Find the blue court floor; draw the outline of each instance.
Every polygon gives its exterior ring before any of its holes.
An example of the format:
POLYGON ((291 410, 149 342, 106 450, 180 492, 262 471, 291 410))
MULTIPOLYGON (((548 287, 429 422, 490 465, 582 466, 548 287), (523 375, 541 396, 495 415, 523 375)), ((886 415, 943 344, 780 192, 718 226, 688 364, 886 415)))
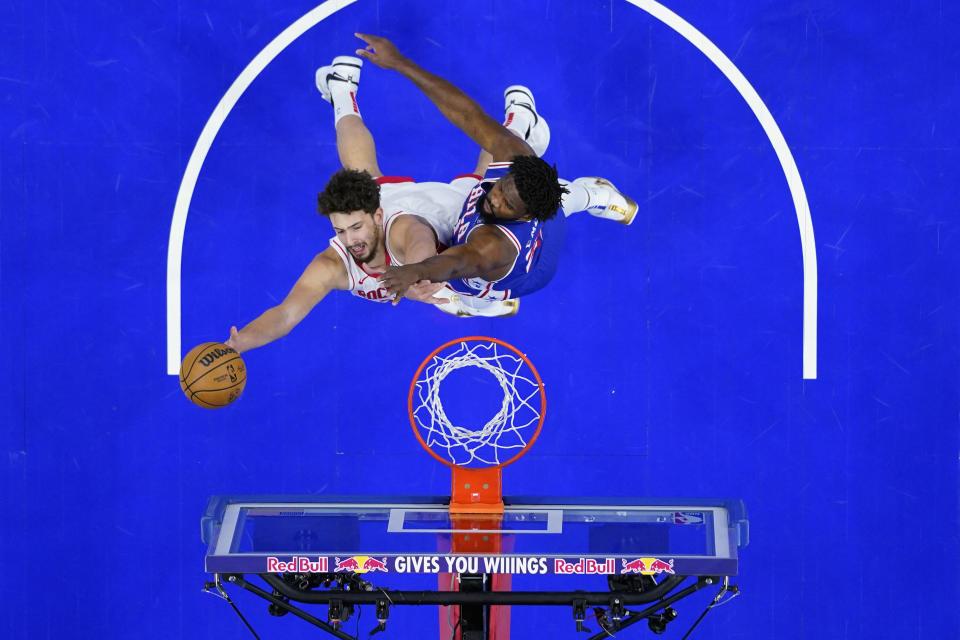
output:
MULTIPOLYGON (((12 2, 0 5, 0 442, 4 452, 0 485, 0 635, 6 638, 243 638, 248 633, 228 605, 201 592, 205 576, 199 523, 207 497, 216 494, 439 494, 449 490, 449 471, 422 452, 407 422, 406 394, 415 369, 430 350, 455 337, 480 334, 507 340, 530 356, 545 381, 548 407, 543 433, 529 455, 503 472, 506 494, 629 497, 742 498, 750 512, 751 544, 741 552, 740 598, 709 613, 691 637, 707 639, 960 638, 960 562, 958 313, 960 165, 958 7, 948 2, 643 1, 359 0, 352 2, 12 2), (316 213, 316 195, 338 166, 331 110, 314 88, 314 69, 356 49, 355 30, 385 35, 422 66, 455 82, 497 118, 508 84, 529 85, 554 135, 545 157, 566 177, 603 176, 641 203, 637 221, 628 228, 583 214, 571 216, 559 271, 548 287, 522 300, 520 314, 508 319, 459 319, 407 300, 392 308, 334 291, 287 338, 244 355, 249 377, 242 399, 224 410, 203 410, 187 402, 167 364, 201 341, 220 340, 281 300, 333 231, 316 213)), ((478 149, 399 74, 366 65, 357 97, 385 173, 439 181, 472 171, 478 149)), ((262 638, 315 638, 320 632, 291 617, 272 618, 258 599, 235 592, 238 605, 262 638)), ((570 610, 545 608, 514 613, 514 637, 576 638, 570 610)), ((435 637, 435 609, 393 611, 386 639, 435 637)), ((685 604, 664 638, 680 638, 710 599, 702 592, 685 604)), ((372 610, 360 618, 361 635, 373 628, 372 610)), ((639 624, 620 636, 643 637, 648 630, 639 624)))

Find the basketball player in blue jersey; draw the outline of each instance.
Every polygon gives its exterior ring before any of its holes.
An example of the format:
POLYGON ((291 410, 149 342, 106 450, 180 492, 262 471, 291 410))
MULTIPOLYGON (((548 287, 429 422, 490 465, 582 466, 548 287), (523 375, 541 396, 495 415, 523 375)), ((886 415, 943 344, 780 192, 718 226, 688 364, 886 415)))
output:
POLYGON ((557 215, 562 205, 565 213, 582 210, 629 225, 637 212, 637 204, 616 191, 610 183, 598 178, 581 178, 571 183, 560 181, 556 169, 544 162, 524 139, 541 123, 531 96, 523 87, 511 87, 506 91, 508 129, 486 114, 481 107, 453 84, 425 70, 401 54, 388 39, 364 34, 355 34, 368 45, 356 54, 382 68, 396 70, 420 88, 452 123, 462 130, 489 155, 482 153, 477 172, 486 171, 465 200, 454 232, 453 245, 438 255, 414 264, 388 267, 379 280, 398 299, 418 282, 446 283, 454 300, 467 304, 461 315, 476 315, 470 311, 488 301, 507 301, 537 291, 553 278, 565 235, 564 215, 557 215))

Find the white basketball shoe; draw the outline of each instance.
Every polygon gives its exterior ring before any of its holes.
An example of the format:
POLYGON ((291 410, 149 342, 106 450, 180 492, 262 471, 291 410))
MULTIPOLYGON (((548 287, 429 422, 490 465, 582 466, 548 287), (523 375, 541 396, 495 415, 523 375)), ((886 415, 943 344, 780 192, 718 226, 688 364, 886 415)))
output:
POLYGON ((505 126, 509 125, 518 111, 523 110, 532 115, 532 124, 527 127, 522 136, 534 151, 538 157, 542 156, 548 148, 550 137, 550 130, 545 120, 538 114, 532 93, 529 88, 519 85, 514 85, 507 88, 504 93, 505 103, 505 126))
POLYGON ((433 306, 446 313, 459 317, 509 317, 518 313, 520 300, 517 298, 500 301, 486 300, 453 294, 448 296, 449 303, 437 304, 433 306))
POLYGON ((356 94, 363 62, 361 58, 349 56, 337 56, 330 65, 318 68, 315 77, 316 85, 322 96, 328 103, 333 104, 332 85, 342 86, 346 91, 356 94))
POLYGON ((589 195, 589 200, 585 210, 593 216, 613 220, 625 225, 631 224, 635 217, 639 207, 636 202, 618 191, 612 183, 605 179, 598 177, 582 177, 574 180, 573 183, 584 187, 589 195))

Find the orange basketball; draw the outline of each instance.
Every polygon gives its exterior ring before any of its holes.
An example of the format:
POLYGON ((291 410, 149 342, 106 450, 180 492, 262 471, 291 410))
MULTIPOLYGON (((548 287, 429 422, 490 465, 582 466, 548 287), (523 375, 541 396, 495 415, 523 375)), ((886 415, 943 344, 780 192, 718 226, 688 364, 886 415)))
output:
POLYGON ((183 359, 180 370, 180 385, 189 400, 201 407, 210 408, 218 408, 226 406, 236 400, 242 393, 246 380, 246 372, 245 365, 239 353, 233 348, 221 343, 207 342, 194 347, 183 359))

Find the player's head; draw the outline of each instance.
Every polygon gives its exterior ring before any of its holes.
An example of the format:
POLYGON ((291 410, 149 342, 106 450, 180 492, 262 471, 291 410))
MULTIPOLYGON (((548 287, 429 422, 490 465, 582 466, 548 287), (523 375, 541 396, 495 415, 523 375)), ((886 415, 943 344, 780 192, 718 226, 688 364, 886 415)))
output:
POLYGON ((504 219, 527 219, 548 220, 555 216, 560 207, 562 196, 567 190, 559 183, 557 169, 536 156, 514 156, 512 160, 513 164, 507 175, 500 179, 488 193, 482 206, 485 212, 504 219))
POLYGON ((338 238, 359 264, 371 261, 379 252, 381 243, 382 211, 380 207, 379 186, 375 179, 367 172, 348 169, 341 169, 333 175, 322 192, 318 196, 318 209, 320 214, 329 218, 338 238))
POLYGON ((372 215, 376 213, 380 206, 380 187, 374 178, 366 171, 361 171, 350 169, 339 169, 330 179, 322 192, 318 196, 318 210, 321 215, 328 216, 333 213, 342 213, 365 212, 372 215))

